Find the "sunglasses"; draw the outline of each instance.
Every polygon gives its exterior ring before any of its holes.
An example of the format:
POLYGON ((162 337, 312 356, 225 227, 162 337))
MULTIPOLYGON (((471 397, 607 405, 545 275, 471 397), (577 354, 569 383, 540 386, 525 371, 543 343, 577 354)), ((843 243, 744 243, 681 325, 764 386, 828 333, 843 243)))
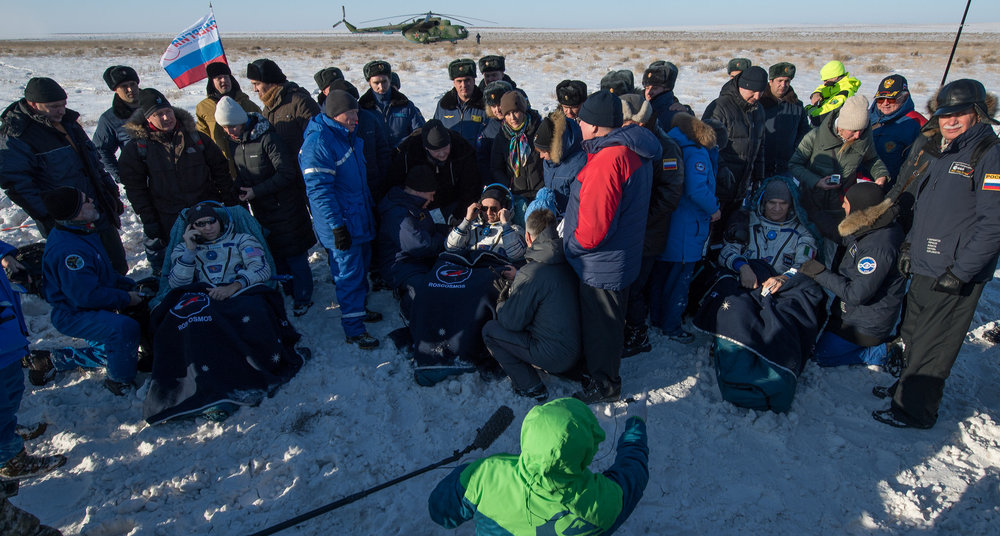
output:
POLYGON ((483 206, 483 210, 487 212, 499 212, 503 208, 499 206, 483 206))
POLYGON ((192 224, 197 228, 201 228, 217 223, 217 218, 208 218, 206 219, 198 220, 192 224))
POLYGON ((878 102, 883 102, 889 104, 894 104, 898 101, 897 100, 896 98, 892 98, 880 97, 875 99, 878 102))

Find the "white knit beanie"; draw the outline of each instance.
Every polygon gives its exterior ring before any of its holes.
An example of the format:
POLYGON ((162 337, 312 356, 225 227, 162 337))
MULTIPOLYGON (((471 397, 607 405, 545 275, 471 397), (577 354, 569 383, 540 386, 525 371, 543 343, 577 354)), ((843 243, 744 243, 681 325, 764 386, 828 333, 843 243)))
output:
POLYGON ((847 99, 841 109, 836 125, 839 128, 847 130, 860 131, 868 127, 869 123, 868 106, 868 101, 864 96, 856 95, 847 99))
POLYGON ((248 120, 248 115, 239 104, 232 98, 224 95, 217 103, 215 114, 215 120, 221 126, 233 126, 245 124, 248 120))

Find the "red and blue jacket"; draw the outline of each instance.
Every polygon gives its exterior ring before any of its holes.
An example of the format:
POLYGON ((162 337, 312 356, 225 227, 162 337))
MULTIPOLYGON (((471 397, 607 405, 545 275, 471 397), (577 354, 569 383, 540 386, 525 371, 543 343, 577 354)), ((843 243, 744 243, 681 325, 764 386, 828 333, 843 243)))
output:
POLYGON ((890 182, 885 188, 891 188, 905 159, 906 151, 918 136, 923 126, 927 123, 927 119, 915 110, 912 98, 908 97, 905 103, 896 111, 888 115, 882 114, 873 100, 869 110, 869 120, 871 125, 872 139, 874 147, 878 156, 886 166, 890 174, 890 182))

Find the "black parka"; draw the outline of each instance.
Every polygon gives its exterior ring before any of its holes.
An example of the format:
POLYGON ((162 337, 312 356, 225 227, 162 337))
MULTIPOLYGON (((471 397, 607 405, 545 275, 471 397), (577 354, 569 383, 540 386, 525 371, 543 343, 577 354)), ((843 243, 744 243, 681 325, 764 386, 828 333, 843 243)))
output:
MULTIPOLYGON (((702 118, 703 121, 713 119, 722 123, 726 128, 728 135, 728 143, 719 151, 719 168, 731 171, 733 181, 717 180, 716 189, 718 199, 723 206, 731 205, 743 199, 751 185, 759 184, 764 179, 764 136, 765 112, 758 104, 748 104, 741 95, 737 83, 738 77, 726 83, 720 91, 720 96, 708 106, 702 118)), ((729 175, 719 172, 719 179, 729 175)))

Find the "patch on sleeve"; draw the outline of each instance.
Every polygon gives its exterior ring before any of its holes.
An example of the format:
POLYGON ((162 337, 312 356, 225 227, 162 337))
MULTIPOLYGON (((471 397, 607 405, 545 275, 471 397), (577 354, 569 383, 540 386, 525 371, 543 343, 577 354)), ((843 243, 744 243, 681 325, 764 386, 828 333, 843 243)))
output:
POLYGON ((484 117, 479 115, 474 115, 470 117, 473 122, 479 123, 483 122, 484 117))
POLYGON ((982 189, 986 191, 1000 191, 1000 174, 985 174, 982 189))
POLYGON ((262 249, 253 246, 249 246, 244 249, 244 253, 249 257, 258 257, 263 255, 264 253, 262 249))
POLYGON ((80 255, 76 254, 71 254, 65 258, 64 262, 66 267, 70 270, 75 271, 82 269, 85 265, 85 261, 80 255))
POLYGON ((706 167, 704 163, 699 161, 695 163, 695 169, 699 172, 704 172, 706 171, 706 167))
POLYGON ((677 159, 662 159, 662 171, 673 171, 678 169, 677 159))
POLYGON ((967 178, 972 177, 974 172, 974 168, 970 165, 966 163, 955 161, 957 162, 953 162, 949 170, 949 174, 956 174, 967 178))
POLYGON ((869 256, 866 256, 858 261, 857 268, 860 273, 864 275, 869 275, 876 270, 877 266, 875 259, 869 256))

